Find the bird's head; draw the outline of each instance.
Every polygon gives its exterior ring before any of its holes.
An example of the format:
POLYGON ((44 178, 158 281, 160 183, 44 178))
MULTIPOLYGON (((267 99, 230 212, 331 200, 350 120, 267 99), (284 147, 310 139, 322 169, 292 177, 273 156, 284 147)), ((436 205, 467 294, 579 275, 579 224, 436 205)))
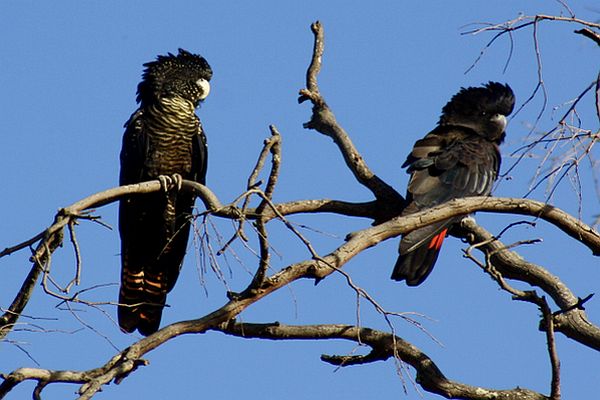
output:
POLYGON ((514 94, 509 85, 495 82, 490 82, 481 87, 462 88, 443 108, 439 123, 441 125, 452 125, 470 128, 479 135, 483 136, 490 140, 499 142, 504 139, 507 122, 506 118, 513 110, 515 102, 514 94))
POLYGON ((210 86, 209 82, 212 77, 212 71, 206 60, 202 57, 179 48, 177 56, 170 53, 165 56, 159 55, 155 61, 146 63, 142 81, 138 86, 137 97, 138 102, 148 103, 162 97, 170 97, 179 96, 193 103, 195 108, 207 97, 210 91, 210 86))

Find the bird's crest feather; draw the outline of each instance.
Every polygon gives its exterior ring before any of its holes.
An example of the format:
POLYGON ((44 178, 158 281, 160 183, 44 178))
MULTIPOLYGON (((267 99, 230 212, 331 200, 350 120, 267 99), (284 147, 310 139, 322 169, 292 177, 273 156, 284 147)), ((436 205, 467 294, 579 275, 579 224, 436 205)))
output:
POLYGON ((166 55, 159 55, 156 60, 144 64, 145 69, 143 73, 142 80, 138 86, 137 95, 137 102, 146 102, 151 101, 156 97, 162 95, 169 83, 175 80, 185 80, 195 82, 199 79, 203 79, 209 82, 212 77, 212 69, 206 60, 199 55, 193 54, 185 50, 180 48, 177 55, 170 53, 166 55))

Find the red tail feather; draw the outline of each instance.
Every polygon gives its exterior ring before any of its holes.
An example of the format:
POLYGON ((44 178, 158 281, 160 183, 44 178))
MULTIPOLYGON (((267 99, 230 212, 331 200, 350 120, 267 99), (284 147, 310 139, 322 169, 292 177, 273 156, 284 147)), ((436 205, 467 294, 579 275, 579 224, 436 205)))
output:
POLYGON ((433 237, 429 244, 428 249, 432 249, 439 250, 441 247, 444 239, 445 239, 448 228, 444 228, 440 233, 433 237))

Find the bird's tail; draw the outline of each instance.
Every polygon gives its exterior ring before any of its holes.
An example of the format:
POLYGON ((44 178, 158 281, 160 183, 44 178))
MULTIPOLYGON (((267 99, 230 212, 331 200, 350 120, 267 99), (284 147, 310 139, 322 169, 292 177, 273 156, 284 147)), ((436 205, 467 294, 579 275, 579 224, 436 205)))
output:
POLYGON ((159 327, 164 306, 165 306, 167 293, 164 273, 156 273, 141 270, 137 273, 132 273, 130 267, 127 273, 122 274, 122 278, 119 299, 118 318, 120 327, 127 332, 134 332, 137 328, 142 335, 147 336, 157 331, 159 327))
POLYGON ((148 336, 159 329, 163 308, 165 307, 167 295, 175 285, 185 255, 190 229, 190 217, 195 197, 191 196, 167 197, 166 203, 162 193, 156 202, 129 202, 121 207, 120 217, 123 221, 120 225, 122 242, 121 247, 121 261, 122 267, 118 314, 119 325, 125 332, 132 332, 137 329, 143 335, 148 336))
POLYGON ((428 276, 431 272, 438 257, 442 244, 447 234, 449 222, 426 227, 414 231, 402 238, 399 251, 399 256, 392 272, 391 279, 398 281, 405 280, 408 286, 416 286, 422 283, 428 276))

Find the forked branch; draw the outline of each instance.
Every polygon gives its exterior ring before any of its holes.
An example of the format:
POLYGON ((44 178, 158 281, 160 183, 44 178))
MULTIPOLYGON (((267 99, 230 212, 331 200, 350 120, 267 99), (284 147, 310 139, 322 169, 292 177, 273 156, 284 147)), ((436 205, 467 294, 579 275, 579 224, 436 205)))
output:
POLYGON ((305 89, 300 90, 299 103, 309 100, 313 104, 311 120, 304 124, 305 128, 315 130, 333 139, 341 153, 348 167, 354 175, 358 182, 369 189, 380 203, 382 210, 387 211, 389 216, 398 215, 402 209, 404 202, 403 197, 395 190, 372 172, 354 145, 346 131, 339 125, 334 114, 327 104, 318 87, 317 77, 320 72, 324 48, 324 33, 322 24, 318 21, 310 25, 314 36, 314 47, 310 65, 307 72, 305 89))

